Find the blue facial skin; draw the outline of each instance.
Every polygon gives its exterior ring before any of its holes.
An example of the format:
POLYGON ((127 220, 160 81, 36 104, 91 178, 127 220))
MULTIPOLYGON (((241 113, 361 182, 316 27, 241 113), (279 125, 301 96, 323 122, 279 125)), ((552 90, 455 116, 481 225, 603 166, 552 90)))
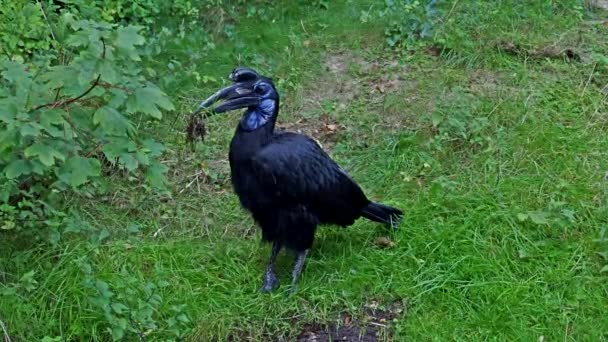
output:
POLYGON ((248 109, 244 114, 240 124, 243 130, 248 131, 253 131, 261 127, 270 121, 276 112, 276 100, 271 97, 275 96, 273 87, 265 84, 260 86, 256 85, 256 92, 262 92, 260 103, 256 106, 248 109))

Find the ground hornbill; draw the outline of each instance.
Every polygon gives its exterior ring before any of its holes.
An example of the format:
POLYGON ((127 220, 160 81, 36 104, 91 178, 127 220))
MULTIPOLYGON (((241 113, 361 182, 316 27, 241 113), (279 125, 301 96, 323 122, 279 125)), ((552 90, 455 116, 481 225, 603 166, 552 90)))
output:
POLYGON ((238 67, 230 75, 233 84, 219 91, 200 104, 198 114, 218 100, 226 101, 209 112, 218 113, 244 108, 244 112, 230 145, 229 159, 233 187, 243 207, 248 210, 261 228, 263 241, 272 242, 272 251, 263 279, 262 292, 272 291, 279 283, 274 270, 276 257, 283 246, 296 252, 290 291, 294 290, 308 252, 313 243, 316 228, 320 224, 333 224, 345 227, 353 224, 355 220, 361 217, 396 227, 403 214, 400 210, 369 200, 354 180, 330 158, 314 140, 304 135, 287 132, 275 132, 275 124, 279 109, 279 95, 270 79, 249 68, 238 67))

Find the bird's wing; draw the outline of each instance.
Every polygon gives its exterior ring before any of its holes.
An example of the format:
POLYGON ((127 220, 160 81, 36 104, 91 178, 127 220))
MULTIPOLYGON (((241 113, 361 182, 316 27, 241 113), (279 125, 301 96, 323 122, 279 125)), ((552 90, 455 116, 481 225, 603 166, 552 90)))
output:
POLYGON ((306 202, 318 205, 323 205, 343 210, 352 207, 353 210, 358 211, 369 202, 363 192, 354 180, 331 159, 315 141, 303 135, 292 133, 284 133, 275 136, 271 142, 262 149, 252 158, 253 168, 256 177, 268 190, 273 189, 277 196, 288 201, 306 202))

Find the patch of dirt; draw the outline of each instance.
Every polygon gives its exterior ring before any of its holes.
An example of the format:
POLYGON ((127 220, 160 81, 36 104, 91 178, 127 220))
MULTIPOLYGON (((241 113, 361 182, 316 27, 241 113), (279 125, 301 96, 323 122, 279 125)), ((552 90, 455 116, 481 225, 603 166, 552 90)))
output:
POLYGON ((390 304, 383 308, 376 301, 372 301, 364 306, 363 315, 357 319, 348 313, 343 313, 339 323, 325 324, 314 323, 306 325, 301 333, 297 336, 296 341, 301 342, 324 342, 343 341, 372 342, 379 341, 383 335, 390 335, 392 332, 390 324, 406 313, 406 309, 403 303, 399 301, 390 304))
POLYGON ((177 194, 190 193, 194 193, 198 194, 205 193, 221 193, 226 191, 230 186, 230 171, 228 161, 222 157, 217 159, 211 158, 205 161, 197 160, 193 154, 182 159, 178 158, 167 160, 164 164, 169 166, 168 175, 174 180, 177 187, 177 194))
POLYGON ((285 104, 287 112, 298 113, 296 121, 279 120, 278 128, 304 133, 313 137, 329 149, 333 148, 337 139, 346 127, 338 122, 342 113, 347 112, 354 101, 361 97, 365 97, 369 108, 379 112, 381 120, 396 117, 394 121, 403 122, 403 111, 393 112, 384 105, 386 97, 398 94, 406 87, 411 88, 409 83, 406 84, 407 67, 396 60, 379 58, 372 60, 367 60, 351 52, 340 52, 327 55, 324 63, 325 73, 315 80, 314 87, 304 89, 299 98, 302 102, 296 103, 292 100, 285 104), (303 119, 301 114, 310 117, 303 119))
POLYGON ((325 62, 325 66, 328 71, 335 74, 342 74, 346 72, 350 63, 353 59, 353 55, 345 53, 340 53, 338 54, 332 54, 328 56, 325 62))
POLYGON ((489 96, 494 95, 499 95, 499 91, 503 82, 503 75, 497 72, 481 69, 473 71, 470 75, 469 80, 469 88, 473 94, 480 95, 485 95, 489 96))
POLYGON ((326 72, 316 83, 316 88, 304 91, 304 111, 319 108, 324 101, 332 101, 337 102, 338 106, 345 105, 360 96, 375 93, 384 94, 399 89, 403 80, 403 75, 407 70, 395 60, 387 60, 379 59, 370 61, 349 52, 342 52, 335 54, 331 54, 326 57, 325 66, 326 72))
POLYGON ((301 118, 294 122, 282 122, 277 123, 277 128, 283 130, 307 135, 313 138, 323 145, 323 147, 331 150, 337 141, 339 133, 345 130, 346 128, 343 124, 339 123, 333 118, 326 114, 322 114, 319 118, 311 119, 301 118))
POLYGON ((532 47, 529 48, 513 42, 499 42, 497 45, 497 49, 506 53, 513 55, 536 59, 542 59, 546 58, 553 59, 562 59, 580 62, 589 58, 586 54, 571 47, 561 47, 553 45, 538 48, 532 47))
POLYGON ((326 72, 317 84, 319 87, 310 92, 312 101, 314 105, 320 105, 324 100, 336 101, 343 104, 347 103, 356 98, 359 94, 356 80, 351 77, 349 73, 349 68, 353 65, 359 63, 360 59, 351 53, 342 52, 344 53, 332 54, 328 55, 325 62, 325 66, 326 72))

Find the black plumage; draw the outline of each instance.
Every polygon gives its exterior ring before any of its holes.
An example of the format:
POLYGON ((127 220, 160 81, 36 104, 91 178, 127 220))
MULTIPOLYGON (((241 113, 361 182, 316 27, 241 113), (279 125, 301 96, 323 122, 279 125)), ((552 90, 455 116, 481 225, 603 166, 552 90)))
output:
POLYGON ((304 135, 288 132, 274 132, 279 105, 279 96, 271 80, 248 68, 237 68, 230 74, 234 84, 219 91, 200 105, 204 109, 219 99, 229 100, 216 108, 213 112, 223 112, 240 108, 246 109, 231 141, 229 156, 232 184, 242 206, 250 212, 262 231, 262 239, 273 244, 271 256, 264 278, 262 290, 269 291, 279 284, 274 272, 275 259, 281 248, 285 247, 296 252, 296 259, 293 272, 292 289, 294 288, 302 268, 306 256, 313 243, 316 229, 321 224, 332 224, 347 227, 361 217, 396 227, 402 215, 399 209, 370 201, 352 178, 332 160, 315 141, 304 135))

